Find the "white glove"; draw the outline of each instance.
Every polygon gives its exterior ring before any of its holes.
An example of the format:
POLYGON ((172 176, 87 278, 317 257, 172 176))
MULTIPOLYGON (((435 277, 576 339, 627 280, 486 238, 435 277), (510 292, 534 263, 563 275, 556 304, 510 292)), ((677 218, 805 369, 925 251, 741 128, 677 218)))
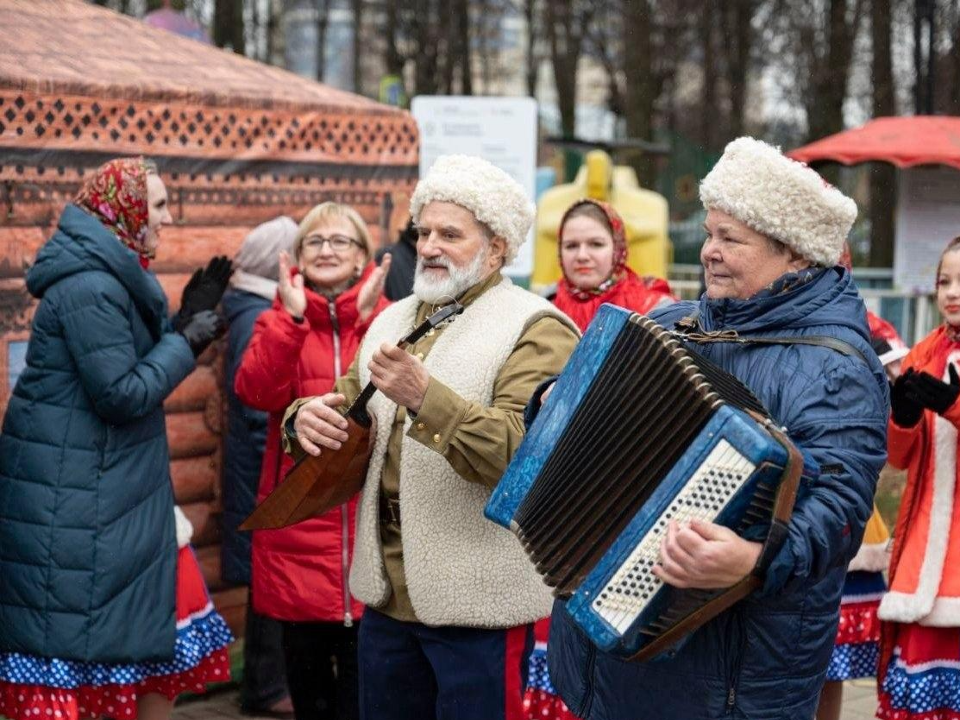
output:
POLYGON ((179 506, 174 505, 174 513, 176 529, 176 536, 178 548, 182 548, 188 545, 192 538, 194 531, 193 526, 179 506))

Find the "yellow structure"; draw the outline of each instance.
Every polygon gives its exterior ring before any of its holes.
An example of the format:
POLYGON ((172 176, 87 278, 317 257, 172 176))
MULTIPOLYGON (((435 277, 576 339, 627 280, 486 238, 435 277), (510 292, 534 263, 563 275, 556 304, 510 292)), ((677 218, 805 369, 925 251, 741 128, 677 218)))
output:
POLYGON ((561 276, 557 245, 557 234, 563 214, 576 201, 585 197, 609 202, 623 218, 629 251, 628 265, 640 275, 650 275, 666 278, 668 266, 672 257, 672 248, 668 236, 668 204, 663 196, 640 187, 635 171, 630 166, 614 166, 610 156, 602 150, 593 150, 587 154, 583 165, 572 183, 557 186, 543 193, 539 202, 536 225, 534 270, 531 279, 531 289, 538 290, 558 281, 561 276))

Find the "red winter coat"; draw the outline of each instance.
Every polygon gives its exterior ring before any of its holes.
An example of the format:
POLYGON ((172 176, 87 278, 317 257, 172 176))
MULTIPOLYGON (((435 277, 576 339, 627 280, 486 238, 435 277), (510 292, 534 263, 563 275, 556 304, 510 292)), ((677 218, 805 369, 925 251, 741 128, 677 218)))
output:
MULTIPOLYGON (((255 324, 252 337, 235 377, 235 393, 246 405, 269 412, 268 433, 259 484, 258 502, 262 501, 294 463, 281 449, 280 424, 285 409, 297 398, 331 392, 335 379, 346 372, 371 321, 390 303, 382 297, 368 321, 360 324, 356 302, 359 290, 375 266, 369 264, 359 282, 336 298, 332 307, 324 297, 307 289, 307 306, 303 323, 296 324, 277 298, 271 308, 260 315, 255 324), (339 358, 335 357, 335 347, 339 347, 339 358)), ((325 515, 283 529, 255 531, 253 540, 251 566, 253 606, 257 612, 273 618, 290 621, 323 621, 350 622, 361 615, 363 606, 349 595, 348 572, 353 549, 357 498, 325 515)))

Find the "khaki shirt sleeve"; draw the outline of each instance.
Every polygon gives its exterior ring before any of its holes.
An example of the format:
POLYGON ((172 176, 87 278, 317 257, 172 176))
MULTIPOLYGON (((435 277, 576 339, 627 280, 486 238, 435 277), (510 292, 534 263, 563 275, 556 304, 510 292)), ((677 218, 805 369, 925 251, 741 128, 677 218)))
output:
POLYGON ((548 377, 559 374, 578 342, 578 334, 555 318, 548 316, 533 323, 520 338, 514 350, 508 358, 495 382, 492 405, 486 407, 466 400, 437 379, 431 378, 420 411, 408 430, 408 436, 443 455, 458 474, 465 479, 493 488, 497 483, 524 437, 523 410, 537 386, 548 377))
MULTIPOLYGON (((287 408, 281 422, 281 436, 284 452, 291 455, 298 460, 305 454, 296 438, 288 435, 285 429, 289 420, 294 417, 301 407, 317 396, 311 396, 297 399, 287 408)), ((360 393, 360 386, 358 370, 358 361, 355 357, 346 374, 335 381, 333 391, 344 395, 346 399, 345 406, 349 407, 360 393)))

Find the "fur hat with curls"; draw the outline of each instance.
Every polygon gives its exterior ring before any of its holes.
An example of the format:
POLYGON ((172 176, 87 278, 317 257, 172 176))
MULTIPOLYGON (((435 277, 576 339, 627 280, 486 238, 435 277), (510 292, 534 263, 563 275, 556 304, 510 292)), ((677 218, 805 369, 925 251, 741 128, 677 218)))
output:
POLYGON ((454 203, 471 212, 478 221, 489 227, 494 234, 503 238, 507 245, 504 265, 512 262, 527 236, 535 215, 535 207, 520 184, 504 171, 482 158, 463 155, 447 155, 438 157, 424 178, 418 183, 412 197, 410 210, 414 221, 418 223, 421 210, 433 201, 454 203))
POLYGON ((760 233, 786 245, 817 265, 832 266, 838 262, 846 238, 857 215, 856 204, 805 164, 787 158, 776 147, 749 137, 742 137, 729 143, 719 161, 700 184, 700 198, 707 209, 715 208, 728 214, 760 233))

